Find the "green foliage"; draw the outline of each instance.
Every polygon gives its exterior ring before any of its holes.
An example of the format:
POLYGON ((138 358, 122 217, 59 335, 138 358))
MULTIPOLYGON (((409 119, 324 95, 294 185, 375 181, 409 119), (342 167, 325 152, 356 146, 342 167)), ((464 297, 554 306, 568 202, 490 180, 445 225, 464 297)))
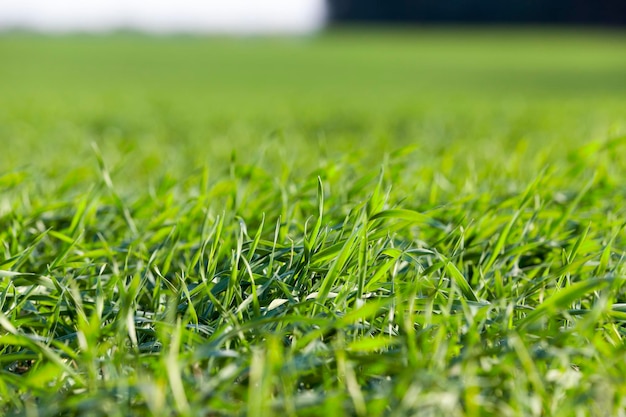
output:
POLYGON ((625 48, 623 34, 494 31, 333 32, 312 40, 171 38, 155 39, 129 35, 45 38, 29 35, 3 35, 1 76, 7 86, 0 100, 0 413, 8 415, 337 415, 518 416, 623 415, 626 404, 626 302, 625 225, 626 131, 625 48))

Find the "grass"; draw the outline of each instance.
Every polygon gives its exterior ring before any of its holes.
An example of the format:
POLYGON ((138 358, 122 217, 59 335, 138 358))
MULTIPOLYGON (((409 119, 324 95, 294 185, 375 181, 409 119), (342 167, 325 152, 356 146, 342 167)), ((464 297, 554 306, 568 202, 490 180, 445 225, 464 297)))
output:
POLYGON ((0 100, 0 308, 0 413, 7 415, 225 415, 624 416, 626 407, 625 189, 626 165, 626 39, 621 32, 500 29, 484 30, 336 30, 312 39, 259 39, 149 38, 136 35, 47 37, 10 33, 0 37, 2 93, 0 100))

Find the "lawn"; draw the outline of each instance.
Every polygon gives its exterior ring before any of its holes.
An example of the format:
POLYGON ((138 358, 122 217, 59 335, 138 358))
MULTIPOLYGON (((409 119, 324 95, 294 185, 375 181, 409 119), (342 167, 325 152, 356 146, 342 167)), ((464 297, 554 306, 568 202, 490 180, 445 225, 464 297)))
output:
POLYGON ((337 29, 309 38, 256 38, 150 37, 134 34, 53 36, 13 33, 0 35, 0 414, 35 416, 217 415, 404 416, 626 416, 626 32, 538 28, 337 29))

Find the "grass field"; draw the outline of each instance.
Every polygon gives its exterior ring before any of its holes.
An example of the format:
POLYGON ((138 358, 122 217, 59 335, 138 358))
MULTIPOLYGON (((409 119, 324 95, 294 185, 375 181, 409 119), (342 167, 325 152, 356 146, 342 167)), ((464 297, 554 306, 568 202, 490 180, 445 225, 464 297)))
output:
POLYGON ((282 39, 152 38, 133 34, 46 37, 26 34, 3 34, 0 42, 0 414, 35 416, 217 415, 404 416, 626 416, 626 207, 626 36, 625 32, 501 29, 334 30, 313 38, 282 39))

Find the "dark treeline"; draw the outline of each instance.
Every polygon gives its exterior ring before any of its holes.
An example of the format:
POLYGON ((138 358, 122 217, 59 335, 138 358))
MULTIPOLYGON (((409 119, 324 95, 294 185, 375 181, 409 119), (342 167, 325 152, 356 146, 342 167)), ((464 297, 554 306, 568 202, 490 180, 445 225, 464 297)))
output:
POLYGON ((626 0, 512 0, 508 1, 498 0, 328 0, 331 12, 331 19, 336 22, 355 21, 375 22, 459 23, 503 23, 507 24, 528 23, 565 24, 626 25, 626 0))

